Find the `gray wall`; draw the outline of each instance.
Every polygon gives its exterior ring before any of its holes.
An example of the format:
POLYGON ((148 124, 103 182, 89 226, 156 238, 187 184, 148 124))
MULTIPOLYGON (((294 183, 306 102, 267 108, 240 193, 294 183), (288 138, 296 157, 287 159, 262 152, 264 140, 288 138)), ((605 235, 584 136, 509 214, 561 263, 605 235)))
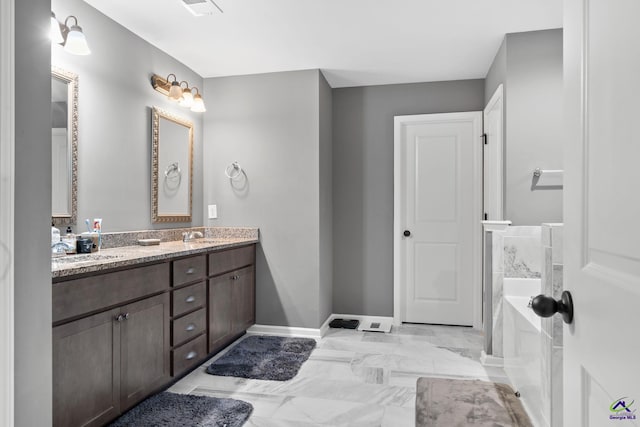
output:
POLYGON ((319 323, 324 322, 332 312, 333 272, 333 195, 332 182, 333 178, 332 157, 332 90, 323 75, 319 72, 319 182, 320 186, 319 203, 319 221, 320 268, 319 323))
POLYGON ((15 227, 14 267, 15 271, 15 427, 50 426, 52 421, 51 274, 50 267, 51 157, 51 122, 50 41, 42 35, 48 33, 51 7, 49 0, 15 0, 15 227))
POLYGON ((544 222, 562 222, 562 190, 555 188, 532 187, 532 173, 535 168, 548 169, 562 169, 562 35, 562 29, 507 34, 486 79, 485 100, 489 99, 498 85, 503 82, 505 108, 505 219, 513 221, 513 225, 538 225, 544 222))
POLYGON ((503 84, 503 100, 506 99, 504 90, 505 90, 504 86, 506 82, 507 68, 507 48, 506 37, 505 37, 492 63, 485 80, 485 105, 487 104, 500 84, 503 84))
POLYGON ((393 316, 393 117, 399 115, 475 111, 482 111, 484 104, 484 80, 458 81, 378 86, 337 89, 333 91, 333 246, 334 256, 333 313, 387 316, 393 316))
POLYGON ((320 326, 320 207, 320 129, 319 70, 302 71, 205 79, 205 92, 212 101, 205 116, 205 144, 204 148, 205 182, 205 204, 218 204, 218 219, 207 221, 212 226, 260 226, 261 242, 258 249, 256 315, 258 324, 316 328, 320 326), (225 168, 234 161, 238 161, 246 173, 246 179, 232 182, 224 174, 225 168))
MULTIPOLYGON (((116 231, 189 226, 188 222, 157 225, 151 223, 151 106, 157 106, 194 122, 194 156, 192 225, 202 225, 202 149, 203 119, 201 113, 193 113, 171 101, 151 87, 150 76, 155 73, 164 77, 170 73, 202 89, 202 78, 191 70, 80 0, 53 0, 52 9, 60 20, 71 14, 76 15, 88 41, 93 54, 86 56, 68 55, 60 46, 52 49, 52 64, 79 74, 79 128, 78 231, 84 231, 84 218, 103 217, 103 231, 116 231)), ((213 100, 203 91, 205 102, 213 100)))

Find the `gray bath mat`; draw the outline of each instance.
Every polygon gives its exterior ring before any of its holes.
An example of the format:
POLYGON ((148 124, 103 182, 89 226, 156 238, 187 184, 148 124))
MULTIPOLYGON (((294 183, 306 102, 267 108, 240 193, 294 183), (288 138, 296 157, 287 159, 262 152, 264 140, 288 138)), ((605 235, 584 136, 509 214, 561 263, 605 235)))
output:
POLYGON ((206 372, 213 375, 238 377, 252 379, 284 381, 292 379, 297 373, 301 366, 309 357, 316 344, 315 339, 301 338, 292 338, 272 336, 250 336, 239 343, 226 354, 208 366, 206 372))
POLYGON ((253 409, 251 404, 240 400, 206 397, 163 392, 151 397, 134 407, 112 423, 108 427, 173 427, 177 426, 194 427, 241 427, 249 417, 253 409))
POLYGON ((462 427, 466 426, 489 427, 533 427, 531 422, 520 401, 515 395, 514 391, 508 385, 477 380, 467 380, 428 378, 419 378, 417 384, 416 407, 416 427, 462 427))

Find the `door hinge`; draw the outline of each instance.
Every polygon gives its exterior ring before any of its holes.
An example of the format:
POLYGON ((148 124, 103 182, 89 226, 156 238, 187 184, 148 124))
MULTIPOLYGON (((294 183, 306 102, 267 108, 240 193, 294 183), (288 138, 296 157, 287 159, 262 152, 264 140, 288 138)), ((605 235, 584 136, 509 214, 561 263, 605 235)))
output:
POLYGON ((483 144, 486 145, 488 144, 487 135, 485 132, 481 137, 483 140, 483 144))
POLYGON ((485 221, 488 220, 488 214, 486 213, 484 213, 484 219, 485 221))

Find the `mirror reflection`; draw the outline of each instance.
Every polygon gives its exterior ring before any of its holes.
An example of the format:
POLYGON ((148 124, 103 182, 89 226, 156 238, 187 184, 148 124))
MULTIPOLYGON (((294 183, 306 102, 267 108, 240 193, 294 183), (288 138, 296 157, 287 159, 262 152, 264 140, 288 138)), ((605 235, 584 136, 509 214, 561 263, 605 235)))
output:
POLYGON ((52 222, 57 225, 75 224, 77 213, 77 156, 78 114, 77 110, 78 96, 78 76, 72 73, 55 67, 52 69, 51 88, 51 122, 52 172, 52 222))
POLYGON ((192 205, 192 168, 193 124, 187 120, 178 117, 161 109, 154 107, 152 111, 153 116, 152 145, 152 222, 190 222, 192 205))

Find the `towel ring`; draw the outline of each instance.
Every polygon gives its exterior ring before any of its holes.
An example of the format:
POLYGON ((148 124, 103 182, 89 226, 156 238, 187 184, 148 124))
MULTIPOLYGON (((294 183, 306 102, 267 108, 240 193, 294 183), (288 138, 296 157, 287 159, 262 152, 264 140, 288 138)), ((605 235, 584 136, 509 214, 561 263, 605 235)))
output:
POLYGON ((181 177, 181 170, 179 166, 179 162, 174 162, 169 165, 166 169, 164 173, 165 177, 165 179, 175 181, 175 180, 179 180, 181 177))
POLYGON ((236 161, 232 163, 225 169, 225 174, 229 179, 233 180, 239 177, 240 177, 243 172, 242 168, 241 167, 237 161, 236 161))

